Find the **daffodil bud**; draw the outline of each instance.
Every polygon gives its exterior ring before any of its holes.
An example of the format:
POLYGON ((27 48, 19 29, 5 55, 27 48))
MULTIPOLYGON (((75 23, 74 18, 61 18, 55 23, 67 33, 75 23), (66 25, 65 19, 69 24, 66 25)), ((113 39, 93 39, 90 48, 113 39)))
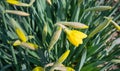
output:
POLYGON ((21 16, 29 16, 29 14, 25 12, 21 11, 11 10, 5 10, 5 13, 15 14, 21 16))
POLYGON ((13 44, 13 46, 16 46, 21 45, 21 41, 20 40, 16 40, 13 44))
POLYGON ((12 25, 12 26, 14 29, 18 37, 22 42, 26 42, 28 39, 25 34, 24 32, 18 23, 12 18, 10 18, 10 22, 12 25))
POLYGON ((60 24, 71 27, 75 28, 84 29, 90 28, 86 25, 78 22, 57 22, 60 24))
POLYGON ((70 52, 70 50, 67 50, 66 52, 62 54, 56 63, 59 64, 63 63, 63 62, 68 56, 70 52))
POLYGON ((62 28, 58 26, 56 31, 54 33, 49 44, 48 49, 50 51, 58 40, 62 31, 62 28))
POLYGON ((43 28, 42 34, 42 38, 43 44, 45 42, 47 35, 47 24, 45 24, 43 28))
POLYGON ((19 6, 28 6, 28 4, 20 2, 21 1, 15 0, 6 0, 7 3, 19 6))
POLYGON ((39 66, 35 67, 32 71, 44 71, 44 68, 39 66))
POLYGON ((6 2, 11 4, 16 5, 20 3, 19 1, 15 0, 6 0, 6 2))
POLYGON ((26 36, 21 28, 15 28, 15 31, 19 38, 22 42, 26 42, 28 40, 26 36))
POLYGON ((26 42, 22 42, 21 45, 22 46, 26 47, 33 50, 38 49, 38 45, 33 43, 26 42))
POLYGON ((28 7, 32 5, 35 1, 36 0, 31 0, 29 4, 20 2, 21 1, 15 0, 6 0, 7 3, 19 6, 24 6, 28 7))
MULTIPOLYGON (((91 38, 92 37, 97 33, 102 30, 109 25, 112 19, 107 17, 109 19, 106 20, 93 30, 88 36, 88 38, 91 38)), ((106 17, 105 16, 105 18, 106 18, 106 17)))
POLYGON ((85 10, 86 12, 89 11, 103 11, 112 9, 112 7, 110 6, 97 6, 95 7, 89 8, 85 10))

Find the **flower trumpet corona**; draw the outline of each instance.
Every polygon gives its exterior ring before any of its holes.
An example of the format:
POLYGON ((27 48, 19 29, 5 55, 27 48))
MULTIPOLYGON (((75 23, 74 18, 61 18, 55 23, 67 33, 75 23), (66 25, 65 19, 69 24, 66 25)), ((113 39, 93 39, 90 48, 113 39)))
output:
POLYGON ((67 36, 67 38, 70 42, 71 43, 75 46, 78 47, 80 43, 81 44, 84 42, 82 40, 87 37, 87 35, 79 31, 75 30, 70 30, 66 28, 66 29, 63 30, 66 32, 67 36))

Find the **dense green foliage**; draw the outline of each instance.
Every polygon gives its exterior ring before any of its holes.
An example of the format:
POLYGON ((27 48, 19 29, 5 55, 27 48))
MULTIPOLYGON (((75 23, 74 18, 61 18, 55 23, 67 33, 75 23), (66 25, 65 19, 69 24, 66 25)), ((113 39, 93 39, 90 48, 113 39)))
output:
MULTIPOLYGON (((89 37, 89 34, 95 30, 100 24, 104 24, 108 20, 103 17, 110 17, 114 18, 112 20, 116 22, 118 24, 120 24, 120 15, 119 11, 120 1, 116 2, 113 0, 61 0, 51 0, 52 4, 51 5, 45 0, 35 0, 35 1, 32 6, 28 7, 25 7, 8 4, 6 1, 2 0, 1 2, 0 0, 0 67, 1 71, 31 71, 35 66, 39 66, 43 67, 47 64, 49 63, 56 62, 61 55, 68 49, 70 49, 70 53, 66 60, 62 63, 66 66, 72 67, 73 68, 77 71, 98 71, 111 70, 111 67, 115 65, 119 65, 120 61, 120 57, 119 59, 120 53, 120 40, 118 30, 110 23, 107 25, 101 27, 95 34, 90 37, 84 39, 82 44, 77 47, 75 47, 67 40, 66 35, 62 30, 60 37, 49 53, 48 52, 48 46, 50 42, 52 36, 56 29, 57 28, 53 25, 60 21, 75 22, 79 22, 89 26, 89 28, 84 30, 82 29, 76 29, 86 33, 89 37), (21 46, 13 46, 13 42, 18 39, 18 37, 13 27, 14 25, 11 21, 11 19, 14 19, 17 23, 24 31, 27 37, 28 36, 33 36, 34 38, 27 40, 30 42, 35 43, 40 47, 36 50, 32 50, 21 46), (31 15, 27 16, 21 16, 13 14, 4 13, 5 10, 17 10, 29 13, 31 15), (98 6, 110 6, 113 8, 103 11, 102 12, 100 8, 96 8, 99 9, 95 11, 93 10, 86 10, 89 8, 95 7, 98 6), (47 30, 45 32, 47 31, 47 34, 42 32, 45 25, 47 26, 47 30), (42 36, 43 34, 48 36, 42 36)), ((29 3, 29 0, 21 0, 21 2, 28 3, 29 3)), ((73 29, 75 28, 70 28, 73 29)))

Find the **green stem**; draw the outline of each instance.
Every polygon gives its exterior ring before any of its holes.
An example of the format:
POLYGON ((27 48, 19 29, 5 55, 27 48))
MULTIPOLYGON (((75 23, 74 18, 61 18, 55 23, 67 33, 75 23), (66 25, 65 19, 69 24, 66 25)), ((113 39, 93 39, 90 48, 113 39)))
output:
POLYGON ((10 47, 12 51, 12 55, 14 60, 15 68, 16 66, 16 71, 19 71, 19 68, 18 63, 16 57, 15 52, 13 48, 13 46, 10 47))

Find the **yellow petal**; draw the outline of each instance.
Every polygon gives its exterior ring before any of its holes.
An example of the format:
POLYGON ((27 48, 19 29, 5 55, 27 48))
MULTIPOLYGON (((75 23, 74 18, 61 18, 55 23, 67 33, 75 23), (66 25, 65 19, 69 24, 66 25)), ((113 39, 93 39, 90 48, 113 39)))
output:
POLYGON ((27 40, 27 38, 24 33, 20 28, 16 28, 15 30, 19 38, 22 42, 26 42, 27 40))
POLYGON ((35 67, 32 71, 44 71, 44 68, 43 68, 39 66, 35 67))

